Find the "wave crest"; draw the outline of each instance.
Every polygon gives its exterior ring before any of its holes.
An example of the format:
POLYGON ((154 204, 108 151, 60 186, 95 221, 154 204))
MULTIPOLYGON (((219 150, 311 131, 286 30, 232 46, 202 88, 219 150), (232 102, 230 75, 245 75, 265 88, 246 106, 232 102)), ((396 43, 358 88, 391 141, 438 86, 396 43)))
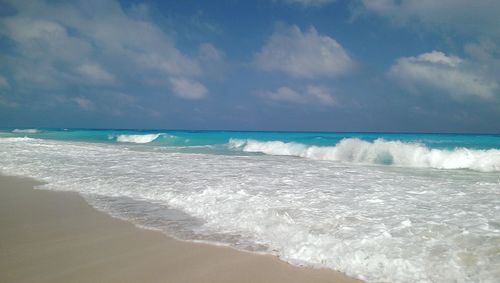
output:
POLYGON ((29 134, 37 133, 40 131, 36 129, 15 129, 11 132, 14 133, 31 133, 29 134))
POLYGON ((355 138, 348 138, 342 140, 334 146, 311 146, 294 142, 287 143, 279 141, 260 141, 249 139, 245 140, 237 139, 231 139, 229 142, 229 148, 240 150, 247 152, 258 152, 270 155, 281 155, 294 156, 318 160, 327 160, 356 163, 393 165, 397 166, 430 168, 443 169, 467 169, 484 172, 493 172, 500 171, 500 150, 496 149, 482 150, 478 150, 462 148, 457 148, 452 150, 436 149, 431 149, 421 144, 415 143, 407 143, 399 141, 388 141, 380 139, 370 142, 355 138))
POLYGON ((142 135, 118 135, 117 138, 117 142, 137 143, 138 143, 142 144, 151 142, 158 138, 161 134, 146 134, 142 135))
POLYGON ((2 138, 4 137, 0 138, 0 142, 7 142, 5 143, 14 142, 32 141, 38 141, 38 139, 31 138, 27 137, 10 137, 2 138))

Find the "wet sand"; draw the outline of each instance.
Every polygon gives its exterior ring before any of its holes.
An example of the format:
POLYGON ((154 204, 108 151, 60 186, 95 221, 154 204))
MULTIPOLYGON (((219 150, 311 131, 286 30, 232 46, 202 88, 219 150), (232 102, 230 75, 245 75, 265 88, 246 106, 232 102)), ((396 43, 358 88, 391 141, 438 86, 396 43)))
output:
POLYGON ((362 282, 331 270, 295 267, 280 260, 274 256, 248 253, 229 248, 176 240, 159 232, 141 229, 125 221, 113 218, 92 208, 77 193, 48 191, 32 189, 37 182, 30 179, 0 176, 0 282, 208 282, 274 282, 362 282))

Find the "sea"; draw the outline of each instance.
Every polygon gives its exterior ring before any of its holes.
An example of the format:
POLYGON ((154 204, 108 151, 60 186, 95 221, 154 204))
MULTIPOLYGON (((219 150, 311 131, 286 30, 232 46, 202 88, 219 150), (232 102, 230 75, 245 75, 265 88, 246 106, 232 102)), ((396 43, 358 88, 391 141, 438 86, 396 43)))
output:
POLYGON ((93 207, 144 228, 158 230, 181 240, 205 242, 258 253, 272 254, 294 265, 334 269, 368 282, 500 282, 500 135, 365 133, 202 131, 79 129, 1 129, 0 134, 0 174, 32 177, 45 183, 36 189, 79 192, 93 207))

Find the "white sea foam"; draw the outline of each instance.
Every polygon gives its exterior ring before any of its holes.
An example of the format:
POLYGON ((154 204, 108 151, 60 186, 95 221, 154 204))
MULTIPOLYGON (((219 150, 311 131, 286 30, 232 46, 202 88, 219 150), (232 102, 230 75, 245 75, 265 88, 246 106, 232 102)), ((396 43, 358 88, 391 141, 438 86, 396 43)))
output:
POLYGON ((292 263, 332 268, 371 282, 498 282, 500 267, 500 185, 497 173, 483 173, 472 171, 421 169, 385 166, 367 166, 355 163, 325 162, 308 159, 266 155, 243 156, 239 155, 196 154, 162 151, 158 151, 153 147, 139 147, 92 143, 0 138, 0 173, 29 176, 48 182, 43 188, 57 190, 69 190, 102 197, 96 199, 99 207, 116 211, 128 211, 133 203, 135 213, 122 216, 145 226, 161 229, 156 218, 169 216, 157 212, 156 207, 163 206, 181 211, 190 217, 181 217, 196 227, 191 230, 202 238, 228 242, 233 245, 239 245, 243 239, 257 246, 267 246, 267 250, 292 263))
POLYGON ((117 140, 118 142, 137 143, 143 144, 144 143, 148 143, 153 141, 158 138, 161 134, 146 134, 142 135, 119 135, 117 136, 117 140))
POLYGON ((40 131, 36 129, 15 129, 11 132, 16 133, 28 133, 30 134, 37 133, 40 131))
POLYGON ((302 144, 290 142, 286 143, 279 141, 266 141, 230 139, 229 146, 234 149, 238 149, 248 152, 258 152, 273 155, 285 155, 302 157, 317 160, 327 160, 365 164, 380 164, 410 167, 445 169, 467 169, 485 172, 495 172, 500 171, 500 150, 496 149, 482 150, 475 150, 463 148, 457 148, 452 150, 438 149, 430 149, 421 144, 415 143, 406 143, 399 141, 388 141, 381 139, 370 142, 354 138, 342 139, 336 146, 309 146, 302 144))
POLYGON ((2 138, 2 141, 5 142, 15 142, 32 141, 36 141, 37 139, 26 137, 8 137, 6 138, 2 138))

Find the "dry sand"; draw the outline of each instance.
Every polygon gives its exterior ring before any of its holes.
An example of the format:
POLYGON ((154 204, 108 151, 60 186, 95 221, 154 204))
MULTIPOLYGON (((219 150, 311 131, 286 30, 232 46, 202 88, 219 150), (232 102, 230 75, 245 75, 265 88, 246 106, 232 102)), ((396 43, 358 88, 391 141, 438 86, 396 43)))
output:
POLYGON ((30 179, 0 176, 0 282, 205 282, 239 282, 360 282, 335 271, 294 267, 272 256, 260 255, 238 251, 230 248, 180 241, 166 236, 159 232, 140 229, 127 222, 113 218, 92 208, 77 193, 42 191, 31 188, 38 183, 30 179))

